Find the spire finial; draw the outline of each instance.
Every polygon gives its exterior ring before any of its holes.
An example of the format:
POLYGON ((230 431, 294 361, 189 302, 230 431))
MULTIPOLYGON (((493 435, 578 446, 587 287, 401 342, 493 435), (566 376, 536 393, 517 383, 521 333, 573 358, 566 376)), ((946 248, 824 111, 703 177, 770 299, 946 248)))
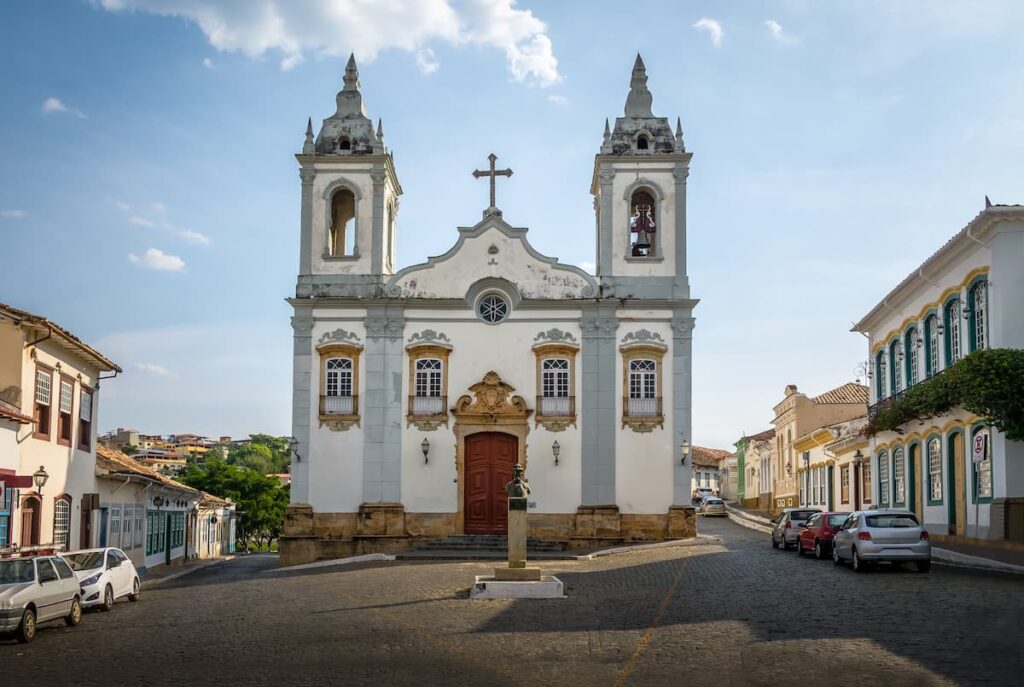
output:
POLYGON ((681 152, 685 150, 683 140, 683 132, 681 126, 681 118, 677 116, 677 120, 675 132, 675 137, 676 141, 677 149, 681 152))
POLYGON ((379 118, 376 133, 377 140, 383 142, 383 137, 382 120, 383 119, 379 118))
POLYGON ((606 118, 604 126, 603 140, 606 144, 608 142, 611 136, 611 132, 608 118, 606 118))
POLYGON ((345 72, 343 78, 344 86, 343 90, 358 90, 360 86, 358 70, 354 56, 354 53, 351 53, 345 68, 345 72))
POLYGON ((305 135, 305 139, 302 151, 304 155, 314 154, 315 150, 314 145, 314 141, 311 118, 310 116, 307 123, 307 127, 305 135))
POLYGON ((653 98, 647 87, 647 80, 646 69, 640 54, 638 53, 632 72, 630 84, 630 90, 626 101, 624 113, 626 117, 654 117, 651 109, 653 98))

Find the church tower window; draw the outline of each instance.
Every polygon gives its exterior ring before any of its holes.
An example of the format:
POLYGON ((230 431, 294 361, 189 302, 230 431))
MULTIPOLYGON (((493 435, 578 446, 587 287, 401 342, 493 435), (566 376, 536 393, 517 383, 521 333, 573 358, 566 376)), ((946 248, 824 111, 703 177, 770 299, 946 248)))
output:
POLYGON ((656 253, 655 243, 656 223, 656 206, 653 194, 644 187, 633 192, 630 203, 630 218, 629 222, 630 240, 630 255, 634 257, 653 257, 656 253))
POLYGON ((346 137, 341 137, 338 142, 338 147, 340 151, 351 151, 351 141, 346 137))
POLYGON ((646 136, 642 135, 637 139, 637 150, 648 150, 649 146, 648 139, 646 136))
POLYGON ((340 189, 333 194, 331 201, 331 222, 328 240, 328 255, 335 256, 354 256, 356 252, 356 197, 349 189, 340 189))

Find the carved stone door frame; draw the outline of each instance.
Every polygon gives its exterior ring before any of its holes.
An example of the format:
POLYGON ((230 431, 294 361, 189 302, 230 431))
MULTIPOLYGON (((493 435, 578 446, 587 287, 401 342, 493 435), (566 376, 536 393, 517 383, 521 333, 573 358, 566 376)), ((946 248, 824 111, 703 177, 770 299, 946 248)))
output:
POLYGON ((455 420, 453 429, 456 441, 456 452, 455 456, 458 490, 455 529, 457 534, 465 534, 465 440, 468 436, 483 432, 496 432, 509 434, 517 438, 518 454, 517 460, 525 469, 527 465, 526 439, 529 433, 528 420, 533 411, 526 406, 526 402, 521 396, 513 395, 515 388, 504 382, 496 372, 490 370, 482 380, 469 388, 473 395, 462 395, 452 409, 455 420))

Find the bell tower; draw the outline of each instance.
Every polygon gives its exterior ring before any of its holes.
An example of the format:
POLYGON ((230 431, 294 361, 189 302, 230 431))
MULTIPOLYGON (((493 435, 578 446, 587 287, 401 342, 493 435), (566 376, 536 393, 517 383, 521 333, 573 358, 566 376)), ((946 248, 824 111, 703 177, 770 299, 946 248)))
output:
POLYGON ((668 118, 654 116, 652 109, 653 97, 647 86, 648 78, 643 60, 638 53, 633 68, 623 116, 615 119, 613 128, 606 119, 602 145, 595 159, 592 187, 597 223, 597 274, 601 279, 603 296, 623 298, 690 298, 686 268, 686 181, 692 155, 686 151, 679 118, 673 131, 668 118))
POLYGON ((358 69, 353 55, 349 59, 344 72, 342 89, 336 95, 336 113, 324 119, 315 140, 311 118, 308 123, 302 151, 296 157, 299 163, 302 192, 300 257, 298 295, 311 295, 327 287, 332 291, 359 284, 359 288, 371 290, 394 272, 396 245, 396 218, 401 190, 390 151, 385 147, 381 121, 376 128, 367 116, 361 93, 358 69))

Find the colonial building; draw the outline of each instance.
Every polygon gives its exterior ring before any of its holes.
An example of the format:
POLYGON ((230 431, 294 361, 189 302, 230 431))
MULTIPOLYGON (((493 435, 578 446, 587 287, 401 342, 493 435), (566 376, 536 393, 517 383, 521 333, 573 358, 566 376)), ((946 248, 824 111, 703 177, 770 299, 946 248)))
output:
POLYGON ((769 512, 772 508, 771 494, 772 486, 772 455, 775 430, 770 429, 750 436, 745 436, 735 443, 736 449, 737 487, 736 500, 744 507, 769 512))
POLYGON ((96 417, 98 410, 101 373, 120 372, 119 366, 63 328, 44 317, 0 303, 0 483, 5 484, 0 490, 0 547, 48 545, 63 551, 90 545, 98 516, 95 486, 96 417), (32 479, 38 473, 43 479, 32 479))
POLYGON ((826 511, 853 511, 858 491, 862 486, 855 483, 857 479, 863 480, 864 476, 856 473, 856 466, 853 462, 856 448, 867 447, 866 439, 861 433, 867 421, 866 415, 855 419, 815 429, 796 439, 793 446, 799 456, 797 475, 799 497, 798 506, 816 507, 826 511))
MULTIPOLYGON (((926 384, 965 357, 987 348, 1024 349, 1024 206, 988 206, 893 289, 853 329, 869 336, 872 415, 916 384, 926 384)), ((1013 441, 961 407, 944 415, 911 423, 872 436, 870 449, 875 471, 874 495, 878 506, 913 509, 933 535, 1024 541, 1024 442, 1013 441)))
POLYGON ((691 489, 694 493, 698 487, 712 488, 714 495, 720 495, 722 486, 722 462, 731 453, 724 450, 693 446, 691 452, 692 478, 691 489))
POLYGON ((644 63, 636 58, 623 115, 606 126, 590 180, 596 215, 596 275, 538 253, 529 243, 526 230, 509 223, 496 204, 495 182, 512 171, 496 169, 493 154, 488 168, 473 173, 491 186, 481 220, 437 240, 448 251, 396 272, 400 233, 397 220, 402 187, 381 127, 366 117, 355 60, 349 59, 335 113, 325 119, 315 137, 311 121, 298 159, 301 188, 299 271, 293 305, 294 352, 292 500, 281 545, 283 563, 402 546, 419 537, 505 532, 505 486, 516 462, 523 464, 534 489, 529 503, 531 536, 576 543, 692 536, 690 442, 692 300, 686 270, 686 185, 691 156, 684 146, 680 124, 654 115, 644 63))
POLYGON ((775 416, 773 423, 775 431, 772 472, 773 477, 772 498, 773 512, 777 513, 784 508, 799 505, 799 452, 796 446, 796 440, 813 430, 860 417, 865 414, 868 397, 868 387, 854 383, 847 383, 818 396, 808 397, 799 391, 796 385, 786 386, 784 399, 774 407, 775 416))

